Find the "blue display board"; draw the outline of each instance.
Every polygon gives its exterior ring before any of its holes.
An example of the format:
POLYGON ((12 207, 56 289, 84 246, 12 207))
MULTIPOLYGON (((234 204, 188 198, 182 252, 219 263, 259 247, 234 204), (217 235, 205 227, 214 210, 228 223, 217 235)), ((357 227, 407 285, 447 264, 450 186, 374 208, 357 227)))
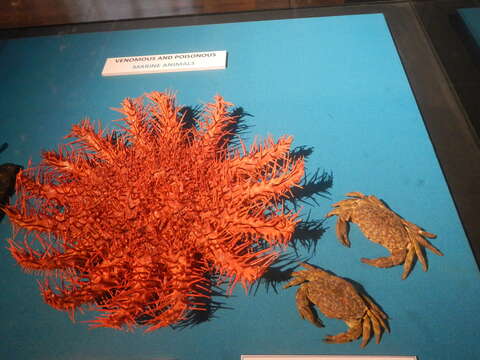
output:
MULTIPOLYGON (((345 248, 335 239, 335 219, 325 221, 326 232, 319 240, 315 251, 300 248, 299 257, 310 257, 309 262, 360 283, 390 317, 391 334, 385 334, 379 346, 372 341, 363 351, 357 342, 335 345, 323 343, 322 337, 345 330, 344 322, 322 318, 327 327, 319 329, 299 317, 295 305, 295 289, 267 288, 262 284, 248 295, 238 286, 231 297, 222 300, 227 308, 219 310, 210 321, 182 330, 166 328, 145 335, 140 328, 132 334, 109 329, 89 329, 85 323, 72 323, 66 315, 44 304, 39 294, 35 276, 23 273, 3 246, 0 252, 1 313, 0 358, 16 360, 134 360, 235 360, 242 354, 345 354, 418 355, 420 360, 477 359, 480 352, 477 336, 480 290, 480 277, 452 199, 383 15, 382 14, 254 22, 29 38, 7 41, 0 47, 0 143, 8 142, 9 148, 0 154, 0 162, 12 162, 26 165, 29 158, 38 163, 41 149, 55 149, 73 124, 88 116, 107 125, 120 116, 111 110, 125 97, 137 97, 148 91, 169 89, 177 91, 179 103, 191 106, 210 101, 217 92, 252 115, 245 118, 248 131, 244 136, 247 142, 258 136, 291 134, 297 146, 313 147, 313 152, 307 161, 307 172, 332 172, 333 182, 328 198, 318 197, 318 205, 304 206, 303 214, 320 220, 346 192, 357 191, 378 196, 405 218, 438 235, 432 242, 446 255, 441 257, 428 253, 429 271, 424 273, 418 263, 406 281, 401 279, 402 268, 380 269, 360 263, 359 258, 387 255, 386 250, 367 240, 354 225, 350 234, 352 248, 345 248), (101 78, 105 58, 208 50, 228 50, 227 70, 101 78)), ((0 237, 4 242, 10 235, 10 225, 6 217, 0 225, 0 237)))

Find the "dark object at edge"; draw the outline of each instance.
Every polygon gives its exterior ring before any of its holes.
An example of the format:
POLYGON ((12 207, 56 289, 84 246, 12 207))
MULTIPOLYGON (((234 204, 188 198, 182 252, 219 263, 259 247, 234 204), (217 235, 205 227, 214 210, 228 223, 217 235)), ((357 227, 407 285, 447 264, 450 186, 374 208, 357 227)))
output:
POLYGON ((9 199, 15 192, 15 186, 16 176, 19 171, 24 168, 22 166, 10 163, 7 163, 0 165, 0 222, 5 215, 2 209, 5 206, 9 204, 9 199))

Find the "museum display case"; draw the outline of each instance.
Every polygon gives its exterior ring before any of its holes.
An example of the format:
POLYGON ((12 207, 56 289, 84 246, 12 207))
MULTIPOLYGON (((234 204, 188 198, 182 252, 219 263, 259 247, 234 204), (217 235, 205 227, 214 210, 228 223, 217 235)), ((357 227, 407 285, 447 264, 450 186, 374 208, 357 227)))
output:
MULTIPOLYGON (((480 194, 480 151, 473 107, 469 108, 459 97, 464 82, 450 80, 434 40, 425 32, 426 4, 387 1, 334 3, 330 6, 155 18, 3 30, 0 45, 1 98, 0 127, 0 193, 5 215, 0 223, 2 284, 4 291, 0 304, 3 321, 1 359, 75 359, 240 359, 242 355, 303 355, 416 357, 421 360, 475 359, 480 352, 475 336, 480 290, 478 267, 480 194)), ((476 39, 475 11, 458 10, 471 39, 476 39)))

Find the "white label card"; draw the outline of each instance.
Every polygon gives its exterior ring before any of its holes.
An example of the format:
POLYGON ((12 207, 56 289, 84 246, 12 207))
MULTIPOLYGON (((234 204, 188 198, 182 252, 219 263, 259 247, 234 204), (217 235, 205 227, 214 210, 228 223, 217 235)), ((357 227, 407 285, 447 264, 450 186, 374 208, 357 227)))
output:
POLYGON ((121 57, 115 58, 107 58, 102 72, 102 76, 112 76, 133 75, 157 73, 212 70, 226 69, 227 51, 223 50, 221 51, 211 51, 183 53, 136 56, 121 57))
POLYGON ((241 360, 417 360, 417 356, 389 356, 367 355, 302 355, 241 355, 241 360))

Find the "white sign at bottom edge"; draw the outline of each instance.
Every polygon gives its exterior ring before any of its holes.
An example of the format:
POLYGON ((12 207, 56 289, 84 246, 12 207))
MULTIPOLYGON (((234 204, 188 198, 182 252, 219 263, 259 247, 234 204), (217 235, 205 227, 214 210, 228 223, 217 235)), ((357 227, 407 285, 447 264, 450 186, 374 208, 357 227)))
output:
POLYGON ((367 355, 241 355, 241 360, 417 360, 417 356, 389 356, 367 355))

